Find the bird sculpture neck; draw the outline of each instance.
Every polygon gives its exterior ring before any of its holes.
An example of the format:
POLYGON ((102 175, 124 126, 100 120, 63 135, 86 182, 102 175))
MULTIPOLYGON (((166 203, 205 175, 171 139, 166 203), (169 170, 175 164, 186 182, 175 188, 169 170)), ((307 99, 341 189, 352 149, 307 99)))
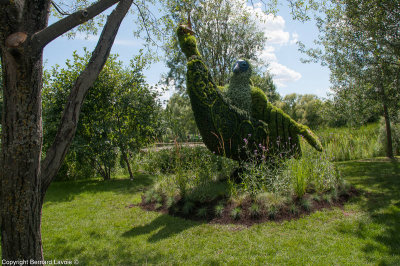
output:
POLYGON ((231 78, 226 96, 230 99, 232 104, 236 106, 236 107, 245 111, 249 113, 251 113, 251 89, 249 77, 241 75, 236 75, 234 74, 231 78))

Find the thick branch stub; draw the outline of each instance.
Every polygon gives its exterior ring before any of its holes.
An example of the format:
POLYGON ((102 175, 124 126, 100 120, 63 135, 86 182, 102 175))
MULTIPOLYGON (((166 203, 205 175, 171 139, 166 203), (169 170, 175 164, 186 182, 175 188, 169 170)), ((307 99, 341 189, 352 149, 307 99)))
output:
POLYGON ((16 32, 7 37, 5 43, 8 48, 17 48, 26 41, 27 37, 27 34, 23 32, 16 32))

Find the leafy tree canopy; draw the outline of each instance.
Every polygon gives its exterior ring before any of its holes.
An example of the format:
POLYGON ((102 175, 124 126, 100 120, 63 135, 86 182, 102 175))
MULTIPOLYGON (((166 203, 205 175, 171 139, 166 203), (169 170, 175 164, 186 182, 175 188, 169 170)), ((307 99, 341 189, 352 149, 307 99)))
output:
MULTIPOLYGON (((105 66, 89 92, 82 107, 78 128, 67 159, 67 164, 63 166, 66 172, 77 163, 84 167, 87 161, 91 162, 91 167, 96 169, 105 179, 109 178, 119 153, 124 158, 125 164, 129 165, 128 157, 142 147, 157 134, 158 116, 160 105, 156 99, 157 93, 151 90, 146 83, 142 72, 147 63, 146 58, 141 54, 133 58, 128 68, 124 68, 122 62, 117 60, 117 55, 110 56, 105 66)), ((81 57, 75 52, 73 56, 73 61, 66 61, 67 67, 61 69, 57 66, 53 68, 48 76, 49 80, 46 84, 43 92, 44 118, 44 146, 50 145, 55 135, 63 104, 76 77, 89 59, 89 54, 86 50, 85 56, 81 57)))

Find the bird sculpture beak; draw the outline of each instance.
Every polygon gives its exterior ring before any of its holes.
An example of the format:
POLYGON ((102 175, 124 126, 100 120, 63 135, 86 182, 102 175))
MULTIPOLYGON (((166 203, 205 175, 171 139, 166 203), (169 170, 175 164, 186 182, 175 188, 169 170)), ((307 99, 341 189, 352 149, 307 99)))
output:
POLYGON ((236 62, 233 69, 233 72, 236 73, 240 72, 240 69, 239 64, 240 63, 236 62))
POLYGON ((190 16, 190 12, 188 12, 188 21, 187 25, 181 25, 181 27, 184 31, 185 33, 189 33, 191 35, 195 35, 195 33, 192 28, 190 16))

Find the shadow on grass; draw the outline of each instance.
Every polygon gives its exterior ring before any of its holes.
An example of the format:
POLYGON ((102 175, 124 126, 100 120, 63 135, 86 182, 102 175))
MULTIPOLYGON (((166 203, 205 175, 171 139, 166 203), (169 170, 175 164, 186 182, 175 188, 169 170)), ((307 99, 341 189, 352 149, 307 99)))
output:
POLYGON ((113 250, 105 249, 94 249, 91 247, 77 246, 69 245, 69 241, 60 238, 53 240, 53 253, 51 257, 47 257, 45 252, 45 260, 68 260, 73 262, 73 264, 86 265, 139 265, 158 264, 162 264, 164 256, 160 253, 154 250, 149 253, 144 250, 136 250, 134 254, 132 254, 131 249, 122 241, 117 241, 113 247, 113 250))
POLYGON ((99 179, 95 179, 72 181, 67 181, 53 182, 50 187, 45 197, 45 203, 54 202, 59 202, 72 201, 76 195, 87 192, 92 194, 97 193, 104 192, 127 193, 134 193, 142 190, 154 182, 154 177, 146 174, 140 173, 136 173, 134 181, 130 181, 129 178, 125 179, 113 179, 105 181, 99 179))
POLYGON ((170 216, 165 214, 158 217, 149 223, 143 226, 139 226, 135 227, 128 231, 122 234, 123 237, 135 237, 140 235, 149 234, 154 231, 159 230, 148 238, 148 242, 152 242, 153 243, 170 237, 178 234, 182 232, 191 227, 197 226, 201 224, 201 222, 190 221, 180 218, 170 216))
POLYGON ((383 258, 378 264, 393 264, 400 265, 400 168, 400 161, 379 160, 377 161, 372 160, 370 161, 360 161, 339 163, 340 168, 346 179, 364 192, 356 199, 358 204, 368 213, 372 222, 377 225, 378 234, 371 232, 370 226, 366 226, 364 221, 359 223, 357 231, 353 232, 360 238, 367 240, 367 244, 364 248, 367 257, 375 251, 386 253, 390 259, 383 258))

